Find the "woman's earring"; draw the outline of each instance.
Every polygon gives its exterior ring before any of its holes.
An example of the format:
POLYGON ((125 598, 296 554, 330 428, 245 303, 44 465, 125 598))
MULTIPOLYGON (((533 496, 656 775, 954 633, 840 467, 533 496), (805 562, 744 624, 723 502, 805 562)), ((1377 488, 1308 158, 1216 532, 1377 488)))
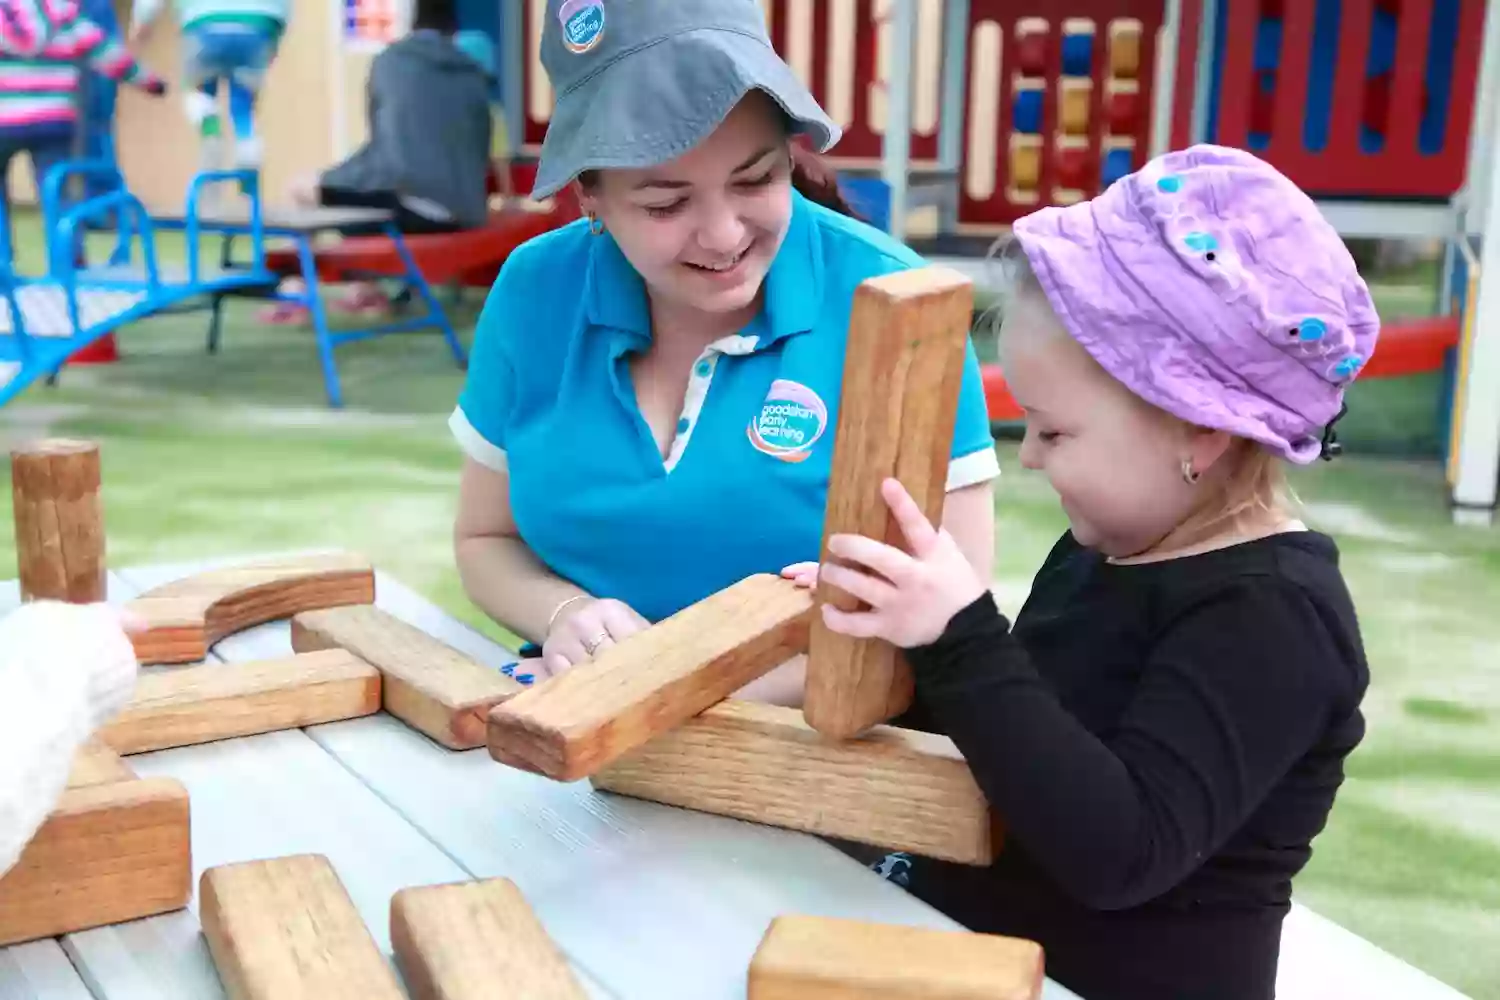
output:
POLYGON ((591 234, 596 236, 604 233, 605 229, 603 222, 598 219, 597 215, 593 212, 588 212, 587 215, 589 230, 591 234))
POLYGON ((1191 458, 1183 458, 1181 465, 1181 474, 1184 482, 1190 485, 1196 485, 1199 481, 1201 477, 1201 473, 1195 469, 1191 458))

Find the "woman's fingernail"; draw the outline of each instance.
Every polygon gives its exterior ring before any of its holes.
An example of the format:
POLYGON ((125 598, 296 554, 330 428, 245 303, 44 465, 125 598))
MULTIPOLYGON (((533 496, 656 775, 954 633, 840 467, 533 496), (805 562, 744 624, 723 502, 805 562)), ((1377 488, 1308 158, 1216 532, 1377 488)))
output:
POLYGON ((516 663, 509 663, 504 665, 500 668, 502 673, 508 676, 513 675, 516 663))
POLYGON ((529 685, 533 683, 534 675, 527 673, 523 673, 521 674, 516 674, 515 679, 520 683, 524 685, 529 685))

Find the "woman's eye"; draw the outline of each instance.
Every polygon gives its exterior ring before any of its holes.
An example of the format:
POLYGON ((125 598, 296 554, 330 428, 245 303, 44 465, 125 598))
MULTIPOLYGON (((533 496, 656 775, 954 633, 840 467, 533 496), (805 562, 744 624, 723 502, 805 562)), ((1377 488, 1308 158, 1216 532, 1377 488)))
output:
POLYGON ((667 205, 657 206, 644 206, 644 210, 652 217, 659 218, 664 218, 677 214, 685 204, 685 200, 679 200, 667 205))
POLYGON ((770 183, 774 175, 774 170, 769 170, 756 177, 738 182, 741 186, 750 188, 763 187, 770 183))

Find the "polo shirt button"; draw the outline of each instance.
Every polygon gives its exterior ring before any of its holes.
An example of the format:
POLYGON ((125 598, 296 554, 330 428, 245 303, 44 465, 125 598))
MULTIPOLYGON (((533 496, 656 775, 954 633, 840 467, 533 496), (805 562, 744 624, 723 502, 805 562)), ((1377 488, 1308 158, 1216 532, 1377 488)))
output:
POLYGON ((677 433, 682 434, 686 432, 690 426, 690 422, 688 418, 684 417, 679 419, 677 426, 677 433))

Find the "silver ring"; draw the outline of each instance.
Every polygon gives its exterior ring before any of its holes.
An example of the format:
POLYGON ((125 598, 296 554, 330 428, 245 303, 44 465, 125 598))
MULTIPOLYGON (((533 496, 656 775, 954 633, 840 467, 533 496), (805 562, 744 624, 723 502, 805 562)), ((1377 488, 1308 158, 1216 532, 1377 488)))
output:
POLYGON ((601 631, 592 642, 585 641, 584 647, 587 654, 592 657, 603 642, 610 637, 608 631, 601 631))

